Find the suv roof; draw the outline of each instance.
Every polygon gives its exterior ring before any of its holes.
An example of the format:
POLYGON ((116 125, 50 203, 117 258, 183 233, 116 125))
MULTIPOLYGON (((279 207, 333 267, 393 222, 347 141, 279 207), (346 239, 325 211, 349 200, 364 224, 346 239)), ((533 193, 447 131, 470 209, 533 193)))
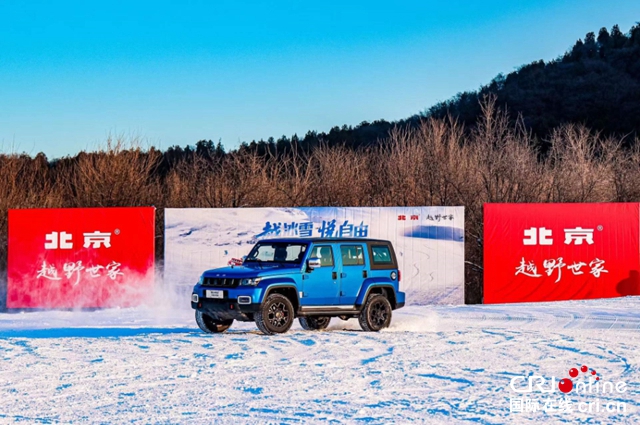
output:
POLYGON ((306 243, 327 242, 339 243, 342 242, 358 242, 362 243, 365 242, 390 243, 390 241, 386 240, 377 239, 359 238, 324 238, 317 237, 313 238, 276 238, 262 239, 257 242, 274 242, 293 243, 308 242, 306 243))

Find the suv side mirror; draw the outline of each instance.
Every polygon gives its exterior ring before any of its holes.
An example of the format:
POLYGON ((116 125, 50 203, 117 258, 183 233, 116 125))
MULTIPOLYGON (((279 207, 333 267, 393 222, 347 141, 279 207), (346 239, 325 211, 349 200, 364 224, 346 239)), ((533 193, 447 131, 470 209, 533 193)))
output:
POLYGON ((320 258, 314 257, 307 260, 307 266, 309 270, 313 270, 321 267, 321 262, 320 258))

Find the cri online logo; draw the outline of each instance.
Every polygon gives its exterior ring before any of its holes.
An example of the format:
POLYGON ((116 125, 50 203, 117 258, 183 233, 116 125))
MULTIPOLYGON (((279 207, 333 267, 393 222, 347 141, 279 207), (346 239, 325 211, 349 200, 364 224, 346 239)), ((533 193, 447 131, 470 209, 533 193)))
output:
MULTIPOLYGON (((599 381, 600 379, 595 369, 589 369, 586 365, 582 365, 579 372, 577 368, 571 368, 569 371, 569 376, 572 378, 578 378, 580 371, 587 376, 593 376, 596 381, 599 381)), ((568 393, 572 391, 574 387, 573 381, 568 378, 564 378, 558 382, 558 389, 564 393, 568 393)))
POLYGON ((595 393, 611 393, 615 392, 622 393, 627 392, 626 383, 621 381, 616 383, 602 381, 595 370, 585 365, 581 365, 579 369, 574 367, 568 370, 569 378, 564 378, 558 381, 553 375, 550 379, 535 374, 527 376, 517 376, 511 379, 510 386, 511 390, 517 393, 552 393, 558 391, 567 394, 573 391, 580 394, 595 393))

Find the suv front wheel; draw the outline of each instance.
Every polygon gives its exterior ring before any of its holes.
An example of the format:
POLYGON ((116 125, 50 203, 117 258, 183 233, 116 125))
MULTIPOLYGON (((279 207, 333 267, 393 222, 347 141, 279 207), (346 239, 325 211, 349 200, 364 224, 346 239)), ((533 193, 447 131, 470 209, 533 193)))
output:
POLYGON ((378 331, 389 326, 392 318, 392 311, 391 304, 385 296, 380 294, 371 294, 368 298, 359 316, 359 323, 363 330, 368 331, 378 331))
POLYGON ((196 311, 195 314, 196 321, 198 325, 201 330, 207 333, 221 333, 226 331, 230 327, 233 322, 233 319, 227 320, 218 320, 200 311, 196 311))
POLYGON ((260 307, 259 311, 255 313, 255 321, 258 328, 265 334, 270 335, 287 332, 292 326, 294 318, 294 309, 292 303, 286 296, 279 294, 270 294, 260 307))

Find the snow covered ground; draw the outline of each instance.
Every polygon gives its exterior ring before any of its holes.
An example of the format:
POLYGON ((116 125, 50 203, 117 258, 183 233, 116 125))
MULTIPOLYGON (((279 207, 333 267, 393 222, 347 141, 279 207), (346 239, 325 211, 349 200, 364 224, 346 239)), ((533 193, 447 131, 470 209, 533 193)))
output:
POLYGON ((621 299, 539 304, 484 306, 412 306, 396 311, 391 328, 379 333, 362 333, 354 319, 346 322, 334 318, 329 332, 307 332, 296 325, 288 334, 269 337, 259 334, 253 324, 236 323, 226 335, 207 335, 197 330, 190 309, 147 308, 88 312, 44 312, 0 314, 0 423, 361 423, 541 423, 637 423, 640 409, 640 297, 621 299), (573 394, 567 397, 575 403, 572 412, 510 412, 510 399, 519 396, 508 387, 512 377, 532 374, 565 378, 570 368, 585 364, 595 369, 603 381, 626 382, 627 392, 596 395, 573 394), (578 401, 598 398, 626 404, 627 413, 583 413, 576 411, 578 401))

